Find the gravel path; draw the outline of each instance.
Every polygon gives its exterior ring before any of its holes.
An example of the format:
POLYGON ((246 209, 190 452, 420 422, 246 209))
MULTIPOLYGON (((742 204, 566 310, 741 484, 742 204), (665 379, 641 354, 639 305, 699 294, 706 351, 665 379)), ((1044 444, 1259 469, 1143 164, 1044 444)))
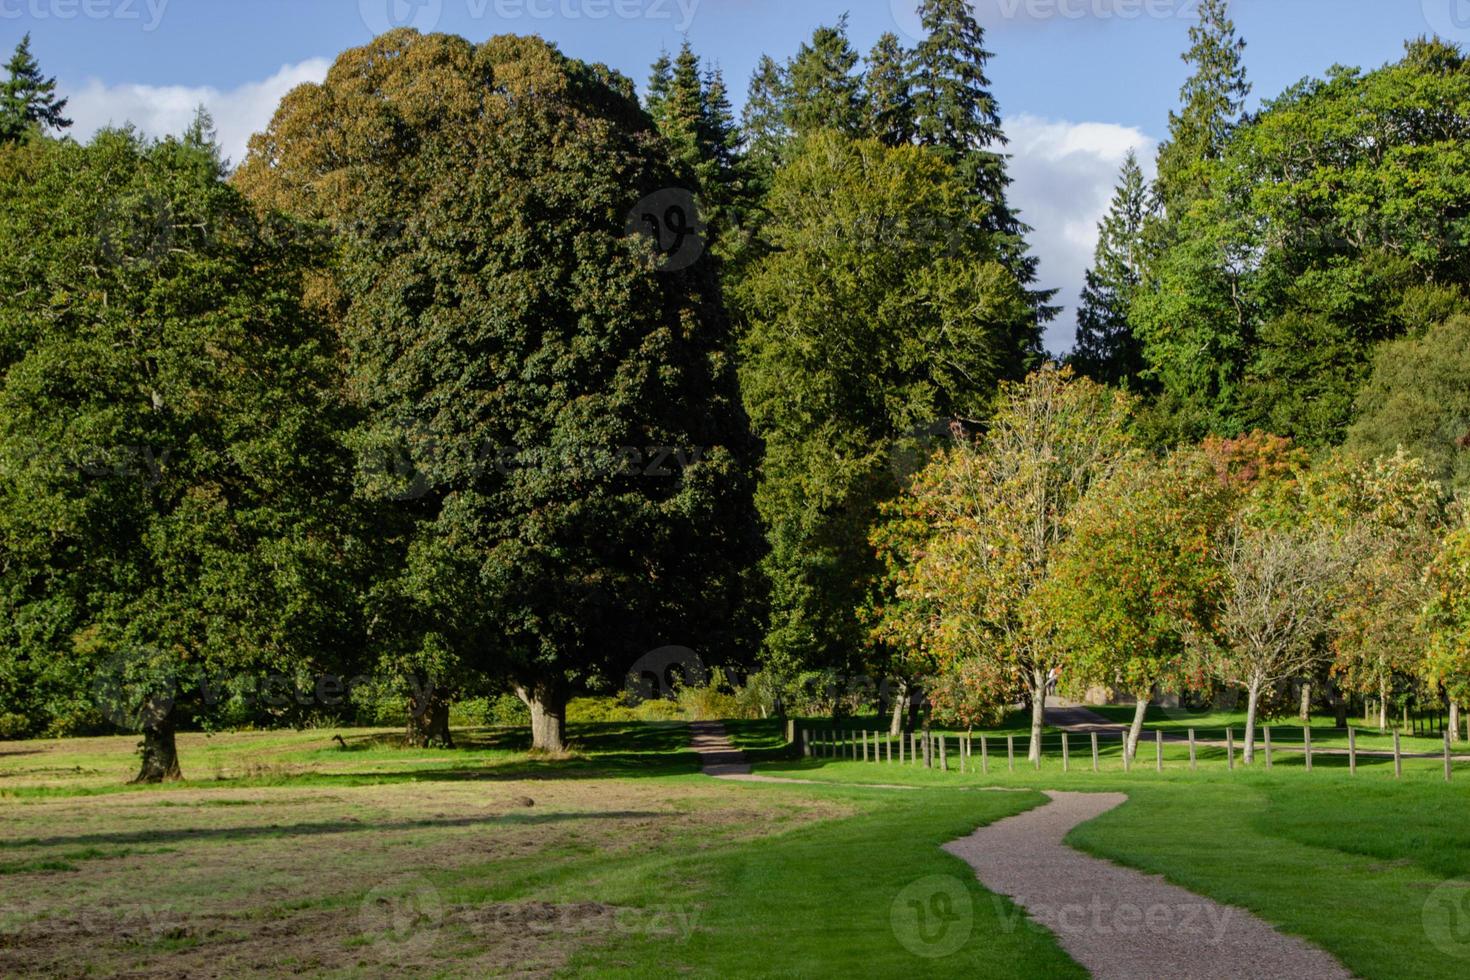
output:
POLYGON ((1048 792, 1053 802, 1029 812, 1001 820, 947 845, 945 849, 971 864, 986 889, 1008 896, 1038 923, 1053 931, 1068 954, 1097 978, 1188 978, 1198 980, 1233 978, 1309 980, 1352 977, 1330 955, 1300 939, 1286 936, 1249 912, 1214 902, 1154 877, 1081 853, 1061 843, 1069 830, 1126 802, 1124 794, 1048 792))
POLYGON ((700 756, 703 773, 718 777, 751 776, 752 768, 742 752, 734 746, 722 724, 716 721, 704 722, 693 722, 689 725, 692 734, 691 747, 700 756))

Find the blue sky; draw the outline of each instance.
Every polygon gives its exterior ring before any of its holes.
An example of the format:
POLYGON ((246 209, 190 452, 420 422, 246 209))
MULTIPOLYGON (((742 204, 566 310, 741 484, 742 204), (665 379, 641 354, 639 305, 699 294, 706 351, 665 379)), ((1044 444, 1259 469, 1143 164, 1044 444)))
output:
MULTIPOLYGON (((644 82, 650 61, 687 36, 702 56, 721 65, 739 96, 760 54, 788 57, 815 27, 850 11, 852 41, 864 52, 882 31, 917 29, 909 0, 243 0, 0 0, 0 44, 8 48, 27 30, 45 70, 60 77, 82 137, 103 123, 130 120, 155 134, 179 129, 200 101, 214 111, 227 152, 238 159, 248 134, 263 125, 281 94, 295 84, 320 78, 333 56, 396 19, 477 39, 504 32, 541 34, 575 57, 604 62, 644 82)), ((976 0, 977 12, 990 33, 992 80, 1012 137, 1014 196, 1030 222, 1045 284, 1060 288, 1062 302, 1073 303, 1118 163, 1131 146, 1148 155, 1165 130, 1187 68, 1180 61, 1196 0, 976 0)), ((1376 66, 1399 56, 1405 40, 1429 32, 1470 44, 1470 0, 1234 0, 1233 15, 1248 44, 1247 63, 1257 98, 1272 96, 1302 76, 1320 74, 1334 64, 1376 66)), ((1071 345, 1070 309, 1047 334, 1050 348, 1060 352, 1071 345)))

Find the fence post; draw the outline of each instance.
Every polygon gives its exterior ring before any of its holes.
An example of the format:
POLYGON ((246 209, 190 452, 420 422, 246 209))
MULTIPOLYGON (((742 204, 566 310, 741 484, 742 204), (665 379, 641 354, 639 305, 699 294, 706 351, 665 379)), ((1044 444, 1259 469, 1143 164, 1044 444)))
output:
POLYGON ((1163 736, 1161 730, 1156 730, 1155 734, 1156 752, 1156 771, 1163 772, 1163 736))
POLYGON ((787 744, 792 744, 796 743, 795 724, 795 719, 788 718, 786 721, 786 739, 787 744))
POLYGON ((1273 759, 1271 735, 1271 727, 1268 725, 1262 725, 1265 767, 1268 770, 1272 769, 1273 763, 1273 759))
POLYGON ((802 753, 803 757, 810 757, 811 753, 809 733, 806 729, 801 729, 801 739, 802 753))
POLYGON ((1357 762, 1355 736, 1355 728, 1349 724, 1348 731, 1349 753, 1350 775, 1355 775, 1357 770, 1357 762))
POLYGON ((981 734, 981 751, 982 773, 988 775, 988 738, 985 734, 981 734))
MULTIPOLYGON (((869 762, 869 733, 865 729, 862 734, 862 762, 869 762)), ((876 755, 876 745, 875 747, 875 757, 876 755)))
POLYGON ((1063 769, 1064 773, 1069 772, 1069 741, 1067 731, 1062 731, 1062 755, 1063 769))
POLYGON ((893 741, 891 733, 885 733, 884 738, 884 742, 885 764, 891 764, 893 760, 892 753, 892 745, 893 741))
POLYGON ((1312 758, 1311 730, 1309 726, 1303 726, 1303 730, 1305 753, 1305 770, 1311 772, 1313 763, 1312 758))
POLYGON ((941 771, 948 772, 947 751, 947 738, 942 734, 939 735, 939 751, 940 767, 941 771))
POLYGON ((1227 761, 1228 769, 1233 771, 1235 764, 1233 732, 1233 728, 1227 727, 1226 731, 1227 741, 1227 761))
POLYGON ((1447 729, 1444 733, 1444 769, 1446 782, 1450 782, 1452 775, 1452 747, 1451 737, 1447 729))
POLYGON ((1400 738, 1400 734, 1396 729, 1393 734, 1395 774, 1395 778, 1402 778, 1402 760, 1400 738))
POLYGON ((1008 769, 1014 773, 1014 735, 1007 735, 1008 769))
POLYGON ((1099 771, 1099 761, 1098 734, 1094 730, 1091 734, 1092 770, 1095 773, 1099 771))
POLYGON ((857 761, 859 756, 858 741, 858 737, 862 732, 849 730, 848 735, 848 739, 851 757, 852 761, 857 761))
POLYGON ((933 748, 932 735, 926 731, 923 738, 923 764, 926 769, 933 769, 933 748))
POLYGON ((1197 770, 1196 734, 1195 729, 1191 728, 1188 730, 1190 767, 1192 771, 1197 770))

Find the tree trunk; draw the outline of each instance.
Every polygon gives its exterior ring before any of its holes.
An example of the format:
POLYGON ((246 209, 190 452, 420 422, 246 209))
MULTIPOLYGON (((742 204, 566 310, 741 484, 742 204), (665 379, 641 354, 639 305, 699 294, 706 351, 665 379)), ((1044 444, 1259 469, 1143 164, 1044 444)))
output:
POLYGON ((432 747, 453 748, 449 725, 449 713, 450 701, 446 691, 431 681, 423 682, 416 678, 412 682, 409 698, 409 713, 406 736, 409 746, 417 748, 428 748, 432 747))
POLYGON ((1312 697, 1313 686, 1311 680, 1304 680, 1301 685, 1300 720, 1304 726, 1309 726, 1311 721, 1312 697))
POLYGON ((1243 760, 1246 765, 1252 764, 1254 760, 1255 729, 1261 685, 1260 680, 1253 680, 1248 688, 1248 700, 1243 760))
POLYGON ((906 687, 905 692, 908 709, 910 731, 917 731, 920 727, 920 719, 923 699, 921 690, 915 688, 911 689, 906 687))
POLYGON ((148 716, 143 727, 143 740, 140 744, 141 764, 139 773, 133 782, 141 784, 159 783, 183 780, 178 759, 175 736, 175 725, 172 710, 158 712, 144 712, 148 716))
POLYGON ((1387 699, 1388 685, 1386 680, 1381 680, 1379 686, 1380 690, 1379 707, 1379 726, 1380 732, 1386 731, 1388 727, 1387 716, 1387 699))
POLYGON ((894 737, 903 733, 903 716, 905 705, 909 697, 909 689, 906 682, 900 682, 897 695, 892 706, 889 734, 894 737))
POLYGON ((1130 761, 1136 760, 1136 754, 1146 713, 1151 699, 1151 691, 1137 696, 1135 713, 1128 732, 1127 745, 1125 750, 1130 761))
POLYGON ((1027 760, 1034 763, 1040 760, 1041 740, 1045 723, 1046 671, 1035 670, 1032 676, 1031 705, 1031 737, 1027 760))
POLYGON ((528 707, 531 715, 532 749, 552 753, 563 753, 566 748, 565 733, 566 695, 557 688, 543 683, 530 686, 517 686, 516 693, 528 707))
POLYGON ((1335 716, 1335 726, 1340 729, 1345 729, 1349 726, 1348 717, 1350 707, 1348 694, 1339 686, 1335 685, 1336 689, 1333 700, 1335 716))
POLYGON ((1458 701, 1452 699, 1449 704, 1449 726, 1451 742, 1458 743, 1460 740, 1460 707, 1458 701))

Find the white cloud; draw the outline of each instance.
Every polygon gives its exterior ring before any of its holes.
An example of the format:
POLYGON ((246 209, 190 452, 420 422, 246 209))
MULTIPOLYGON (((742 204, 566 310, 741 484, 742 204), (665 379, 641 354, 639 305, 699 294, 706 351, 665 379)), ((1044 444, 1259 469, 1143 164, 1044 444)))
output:
POLYGON ((191 123, 197 106, 204 105, 213 116, 222 150, 236 164, 243 160, 250 135, 265 128, 284 94, 301 83, 322 81, 330 64, 325 59, 312 59, 293 65, 286 65, 269 78, 225 90, 206 86, 158 86, 131 84, 109 85, 93 78, 81 86, 59 85, 69 95, 68 114, 75 120, 71 135, 84 141, 102 127, 130 122, 143 132, 154 137, 180 134, 191 123))
POLYGON ((1075 337, 1075 311, 1086 270, 1090 267, 1097 238, 1097 224, 1106 212, 1123 162, 1130 148, 1136 151, 1145 172, 1150 174, 1157 143, 1140 130, 1109 123, 1052 121, 1027 114, 1005 119, 1005 131, 1010 140, 1011 203, 1034 230, 1029 238, 1033 252, 1040 258, 1040 286, 1059 289, 1057 304, 1066 307, 1048 328, 1047 349, 1059 354, 1070 350, 1075 337))

